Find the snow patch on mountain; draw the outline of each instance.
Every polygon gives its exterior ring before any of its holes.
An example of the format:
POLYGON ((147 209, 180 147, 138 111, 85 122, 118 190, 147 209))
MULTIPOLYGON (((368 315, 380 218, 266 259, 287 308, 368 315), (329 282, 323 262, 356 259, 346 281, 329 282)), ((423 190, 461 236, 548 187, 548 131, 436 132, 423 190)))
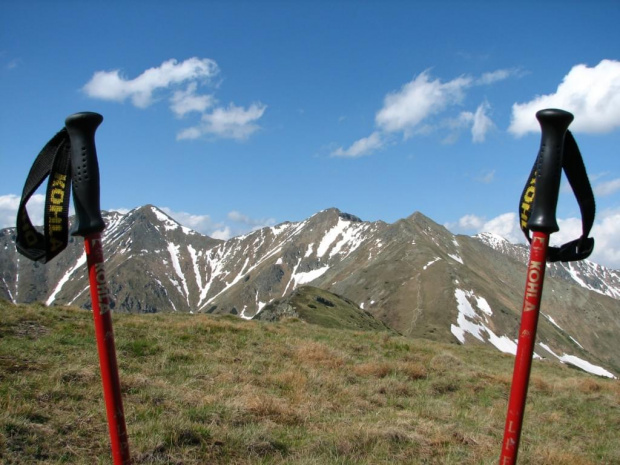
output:
POLYGON ((604 377, 614 379, 618 378, 612 373, 599 366, 597 366, 589 362, 578 357, 572 355, 564 354, 561 356, 557 355, 547 344, 541 342, 539 345, 543 348, 549 353, 556 358, 562 363, 569 364, 577 367, 589 373, 604 377))
MULTIPOLYGON (((189 292, 186 278, 181 268, 179 258, 179 252, 180 246, 176 245, 172 243, 168 243, 168 251, 170 255, 173 267, 177 275, 181 281, 182 287, 189 307, 189 292)), ((179 291, 182 292, 180 288, 179 287, 179 291)))
POLYGON ((335 241, 344 231, 349 224, 349 222, 339 218, 337 224, 325 234, 322 240, 317 249, 317 256, 320 258, 324 256, 330 248, 330 247, 335 241))
POLYGON ((425 270, 429 268, 432 265, 438 261, 442 259, 438 257, 435 258, 427 263, 423 268, 423 270, 425 270))
POLYGON ((58 282, 55 288, 47 299, 46 304, 48 306, 52 304, 56 298, 57 294, 61 291, 63 287, 69 280, 74 273, 81 267, 86 264, 86 253, 84 252, 77 261, 73 267, 68 270, 58 282))
POLYGON ((490 343, 502 352, 516 355, 517 343, 506 336, 498 336, 485 324, 490 324, 487 316, 492 316, 493 312, 487 301, 482 297, 476 296, 473 291, 466 291, 458 288, 454 290, 457 303, 458 312, 457 325, 451 324, 451 332, 462 344, 466 343, 465 335, 470 334, 480 341, 490 343), (474 300, 476 308, 483 314, 481 314, 475 309, 470 300, 474 300), (487 339, 483 338, 486 334, 487 339))
POLYGON ((587 372, 604 377, 615 379, 617 379, 615 375, 601 367, 591 364, 591 363, 572 355, 565 354, 558 359, 564 363, 570 364, 578 367, 587 372))
POLYGON ((305 284, 309 283, 317 279, 330 269, 329 265, 326 265, 320 268, 306 272, 300 272, 295 274, 292 278, 295 282, 295 287, 305 284))

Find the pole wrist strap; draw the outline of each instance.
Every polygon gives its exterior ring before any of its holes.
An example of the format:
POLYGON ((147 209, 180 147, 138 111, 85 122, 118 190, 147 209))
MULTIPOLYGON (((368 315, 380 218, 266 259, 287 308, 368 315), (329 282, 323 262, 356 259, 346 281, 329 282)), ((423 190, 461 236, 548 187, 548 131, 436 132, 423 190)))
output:
MULTIPOLYGON (((595 202, 593 193, 579 148, 571 132, 567 130, 564 140, 564 151, 562 159, 562 168, 574 193, 581 212, 582 230, 582 236, 559 247, 549 247, 548 256, 548 262, 560 261, 565 262, 581 260, 586 258, 592 253, 595 239, 588 237, 594 222, 595 214, 595 202)), ((527 239, 531 243, 530 230, 527 225, 529 220, 536 191, 537 168, 539 161, 537 157, 520 199, 520 226, 527 239)))
POLYGON ((71 179, 71 142, 67 131, 64 127, 42 149, 31 168, 25 183, 17 215, 16 227, 17 231, 16 245, 19 253, 32 260, 44 263, 48 262, 63 250, 68 244, 68 220, 71 179), (49 177, 45 197, 43 233, 39 232, 32 224, 26 208, 27 202, 47 177, 49 177))

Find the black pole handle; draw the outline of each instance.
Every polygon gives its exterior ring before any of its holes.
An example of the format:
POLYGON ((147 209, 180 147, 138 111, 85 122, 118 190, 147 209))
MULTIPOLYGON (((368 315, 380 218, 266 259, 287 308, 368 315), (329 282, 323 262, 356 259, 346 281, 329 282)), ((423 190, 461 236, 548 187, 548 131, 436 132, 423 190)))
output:
POLYGON ((566 111, 557 109, 545 109, 537 112, 536 117, 540 124, 542 133, 540 149, 536 164, 536 173, 535 192, 531 214, 526 226, 533 231, 544 232, 550 234, 560 230, 556 220, 556 213, 562 169, 565 134, 574 118, 572 114, 566 111))
POLYGON ((95 131, 104 119, 100 114, 91 112, 82 112, 71 115, 66 118, 65 125, 71 141, 71 152, 72 180, 76 220, 70 235, 84 237, 90 234, 100 232, 105 229, 105 224, 101 215, 100 206, 100 189, 99 172, 95 142, 95 131))

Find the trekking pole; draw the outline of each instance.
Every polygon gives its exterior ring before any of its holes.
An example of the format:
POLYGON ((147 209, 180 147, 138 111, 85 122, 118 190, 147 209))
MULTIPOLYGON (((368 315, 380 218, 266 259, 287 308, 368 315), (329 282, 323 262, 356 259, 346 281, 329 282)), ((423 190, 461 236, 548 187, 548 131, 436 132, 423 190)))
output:
POLYGON ((548 109, 536 113, 542 132, 540 149, 531 180, 524 193, 525 205, 521 206, 522 210, 530 211, 527 228, 533 232, 522 311, 518 342, 500 460, 500 465, 511 465, 516 463, 535 342, 550 234, 560 230, 556 221, 556 210, 562 169, 564 138, 569 126, 573 119, 573 115, 562 110, 548 109))
POLYGON ((99 181, 99 172, 94 138, 96 130, 104 118, 96 113, 83 112, 70 115, 64 123, 71 142, 71 160, 75 215, 76 220, 70 235, 84 237, 93 314, 105 403, 107 415, 113 461, 114 465, 125 465, 130 463, 129 447, 123 408, 110 309, 110 298, 105 273, 101 234, 106 227, 100 212, 99 181))

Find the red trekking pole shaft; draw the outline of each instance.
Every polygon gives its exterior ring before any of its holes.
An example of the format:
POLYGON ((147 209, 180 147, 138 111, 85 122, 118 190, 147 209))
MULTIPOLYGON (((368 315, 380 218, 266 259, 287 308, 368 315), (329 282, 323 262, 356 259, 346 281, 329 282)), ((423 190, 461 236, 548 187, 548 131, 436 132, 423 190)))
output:
POLYGON ((72 181, 76 219, 71 235, 84 237, 88 269, 92 307, 106 410, 107 414, 113 461, 114 465, 125 465, 130 463, 129 447, 124 415, 116 355, 110 308, 110 299, 105 272, 101 233, 105 226, 100 210, 99 191, 99 174, 94 137, 97 128, 103 119, 101 115, 94 113, 78 113, 68 117, 64 123, 71 140, 72 181))
POLYGON ((526 283, 516 356, 503 441, 500 465, 515 464, 519 445, 533 355, 540 305, 542 294, 549 234, 534 231, 530 252, 530 258, 527 271, 526 283))
POLYGON ((118 370, 110 308, 110 301, 104 267, 101 233, 94 233, 87 236, 84 243, 86 252, 93 314, 105 402, 114 464, 130 464, 129 450, 118 370))
POLYGON ((540 151, 538 155, 535 171, 535 178, 529 184, 527 194, 523 197, 530 202, 521 206, 521 211, 530 212, 526 227, 533 232, 530 251, 530 258, 527 270, 526 283, 518 342, 500 460, 500 465, 511 465, 516 463, 522 428, 525 406, 535 342, 546 264, 548 245, 550 234, 559 230, 556 220, 556 211, 562 167, 563 144, 566 131, 573 118, 571 114, 561 110, 550 109, 537 112, 536 116, 540 123, 542 132, 540 151))

